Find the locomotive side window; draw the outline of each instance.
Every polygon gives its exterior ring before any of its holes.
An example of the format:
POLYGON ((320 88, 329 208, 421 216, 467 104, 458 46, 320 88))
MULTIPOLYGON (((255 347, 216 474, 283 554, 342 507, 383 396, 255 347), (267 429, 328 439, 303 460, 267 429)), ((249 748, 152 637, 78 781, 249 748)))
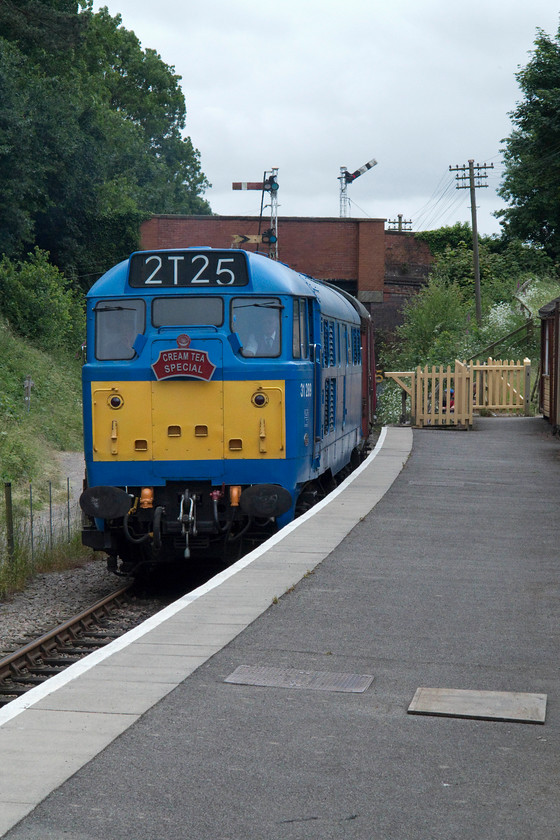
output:
POLYGON ((300 323, 300 299, 294 299, 293 304, 293 324, 292 347, 292 352, 293 358, 297 359, 301 358, 301 346, 300 323))
POLYGON ((247 296, 233 299, 232 304, 231 321, 232 331, 238 335, 241 345, 241 355, 247 357, 279 357, 281 349, 280 317, 282 308, 279 298, 255 298, 247 296))
POLYGON ((144 333, 145 325, 145 304, 143 300, 123 299, 100 301, 95 308, 95 355, 98 360, 130 360, 134 358, 135 352, 133 345, 138 334, 144 333))
POLYGON ((154 299, 152 306, 152 322, 155 327, 185 325, 183 326, 198 325, 206 325, 221 326, 223 322, 223 299, 219 297, 202 297, 194 296, 182 297, 177 296, 158 298, 154 299))
POLYGON ((300 307, 300 331, 302 346, 302 358, 309 358, 309 340, 307 326, 308 326, 307 307, 307 301, 302 299, 300 307))
POLYGON ((292 350, 293 358, 308 358, 309 353, 307 332, 307 303, 305 299, 294 299, 293 304, 293 346, 292 350))

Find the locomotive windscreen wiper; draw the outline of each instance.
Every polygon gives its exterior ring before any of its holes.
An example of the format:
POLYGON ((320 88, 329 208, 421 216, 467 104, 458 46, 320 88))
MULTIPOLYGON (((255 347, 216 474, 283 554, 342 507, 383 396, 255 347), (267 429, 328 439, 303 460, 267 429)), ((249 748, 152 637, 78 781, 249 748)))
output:
POLYGON ((241 304, 235 303, 235 309, 248 308, 250 307, 271 309, 282 310, 285 308, 282 304, 264 303, 247 303, 241 304))
POLYGON ((92 311, 96 312, 101 311, 130 311, 137 312, 136 308, 132 307, 114 306, 109 306, 97 305, 92 311))

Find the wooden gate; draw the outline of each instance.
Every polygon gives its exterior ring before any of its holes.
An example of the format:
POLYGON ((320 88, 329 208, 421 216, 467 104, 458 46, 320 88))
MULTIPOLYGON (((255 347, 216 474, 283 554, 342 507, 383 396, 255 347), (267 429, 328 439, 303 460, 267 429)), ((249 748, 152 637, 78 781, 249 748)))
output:
POLYGON ((489 360, 485 363, 456 361, 453 369, 449 366, 417 367, 415 371, 396 371, 386 372, 385 376, 394 379, 403 390, 403 406, 407 395, 410 399, 410 413, 412 424, 418 427, 429 426, 456 426, 466 428, 472 427, 473 412, 485 409, 494 412, 529 413, 530 378, 530 360, 526 359, 522 362, 489 360))
POLYGON ((490 359, 483 363, 479 361, 469 363, 473 374, 473 406, 474 410, 486 409, 491 411, 502 412, 529 413, 530 393, 531 361, 526 358, 523 362, 501 361, 490 359))

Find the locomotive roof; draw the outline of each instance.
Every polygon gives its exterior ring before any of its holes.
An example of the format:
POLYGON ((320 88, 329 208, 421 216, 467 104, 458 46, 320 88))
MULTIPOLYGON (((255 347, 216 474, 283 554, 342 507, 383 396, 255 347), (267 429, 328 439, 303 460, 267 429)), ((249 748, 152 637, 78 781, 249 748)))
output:
MULTIPOLYGON (((361 319, 370 319, 369 314, 363 305, 349 294, 328 283, 320 281, 295 271, 283 263, 271 259, 263 255, 252 252, 242 252, 238 249, 210 249, 206 247, 180 249, 157 249, 135 253, 160 253, 192 250, 200 252, 215 250, 236 254, 245 253, 249 268, 249 284, 245 286, 234 286, 212 287, 212 293, 227 291, 231 294, 239 295, 246 294, 284 294, 305 297, 316 296, 325 315, 355 322, 361 319)), ((141 288, 131 287, 128 282, 130 257, 111 268, 92 286, 88 293, 88 298, 157 295, 173 294, 175 290, 171 287, 159 287, 141 288)), ((196 294, 208 294, 209 288, 191 290, 196 294)))

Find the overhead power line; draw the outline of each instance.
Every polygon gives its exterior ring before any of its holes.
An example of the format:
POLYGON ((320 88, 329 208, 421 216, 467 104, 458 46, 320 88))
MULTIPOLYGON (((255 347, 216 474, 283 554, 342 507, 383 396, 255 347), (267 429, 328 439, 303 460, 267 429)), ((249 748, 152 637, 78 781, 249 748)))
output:
POLYGON ((429 202, 422 208, 414 214, 416 229, 430 229, 437 221, 450 214, 457 207, 461 204, 462 199, 456 195, 455 188, 454 179, 449 179, 444 188, 442 189, 437 197, 435 191, 429 202))

